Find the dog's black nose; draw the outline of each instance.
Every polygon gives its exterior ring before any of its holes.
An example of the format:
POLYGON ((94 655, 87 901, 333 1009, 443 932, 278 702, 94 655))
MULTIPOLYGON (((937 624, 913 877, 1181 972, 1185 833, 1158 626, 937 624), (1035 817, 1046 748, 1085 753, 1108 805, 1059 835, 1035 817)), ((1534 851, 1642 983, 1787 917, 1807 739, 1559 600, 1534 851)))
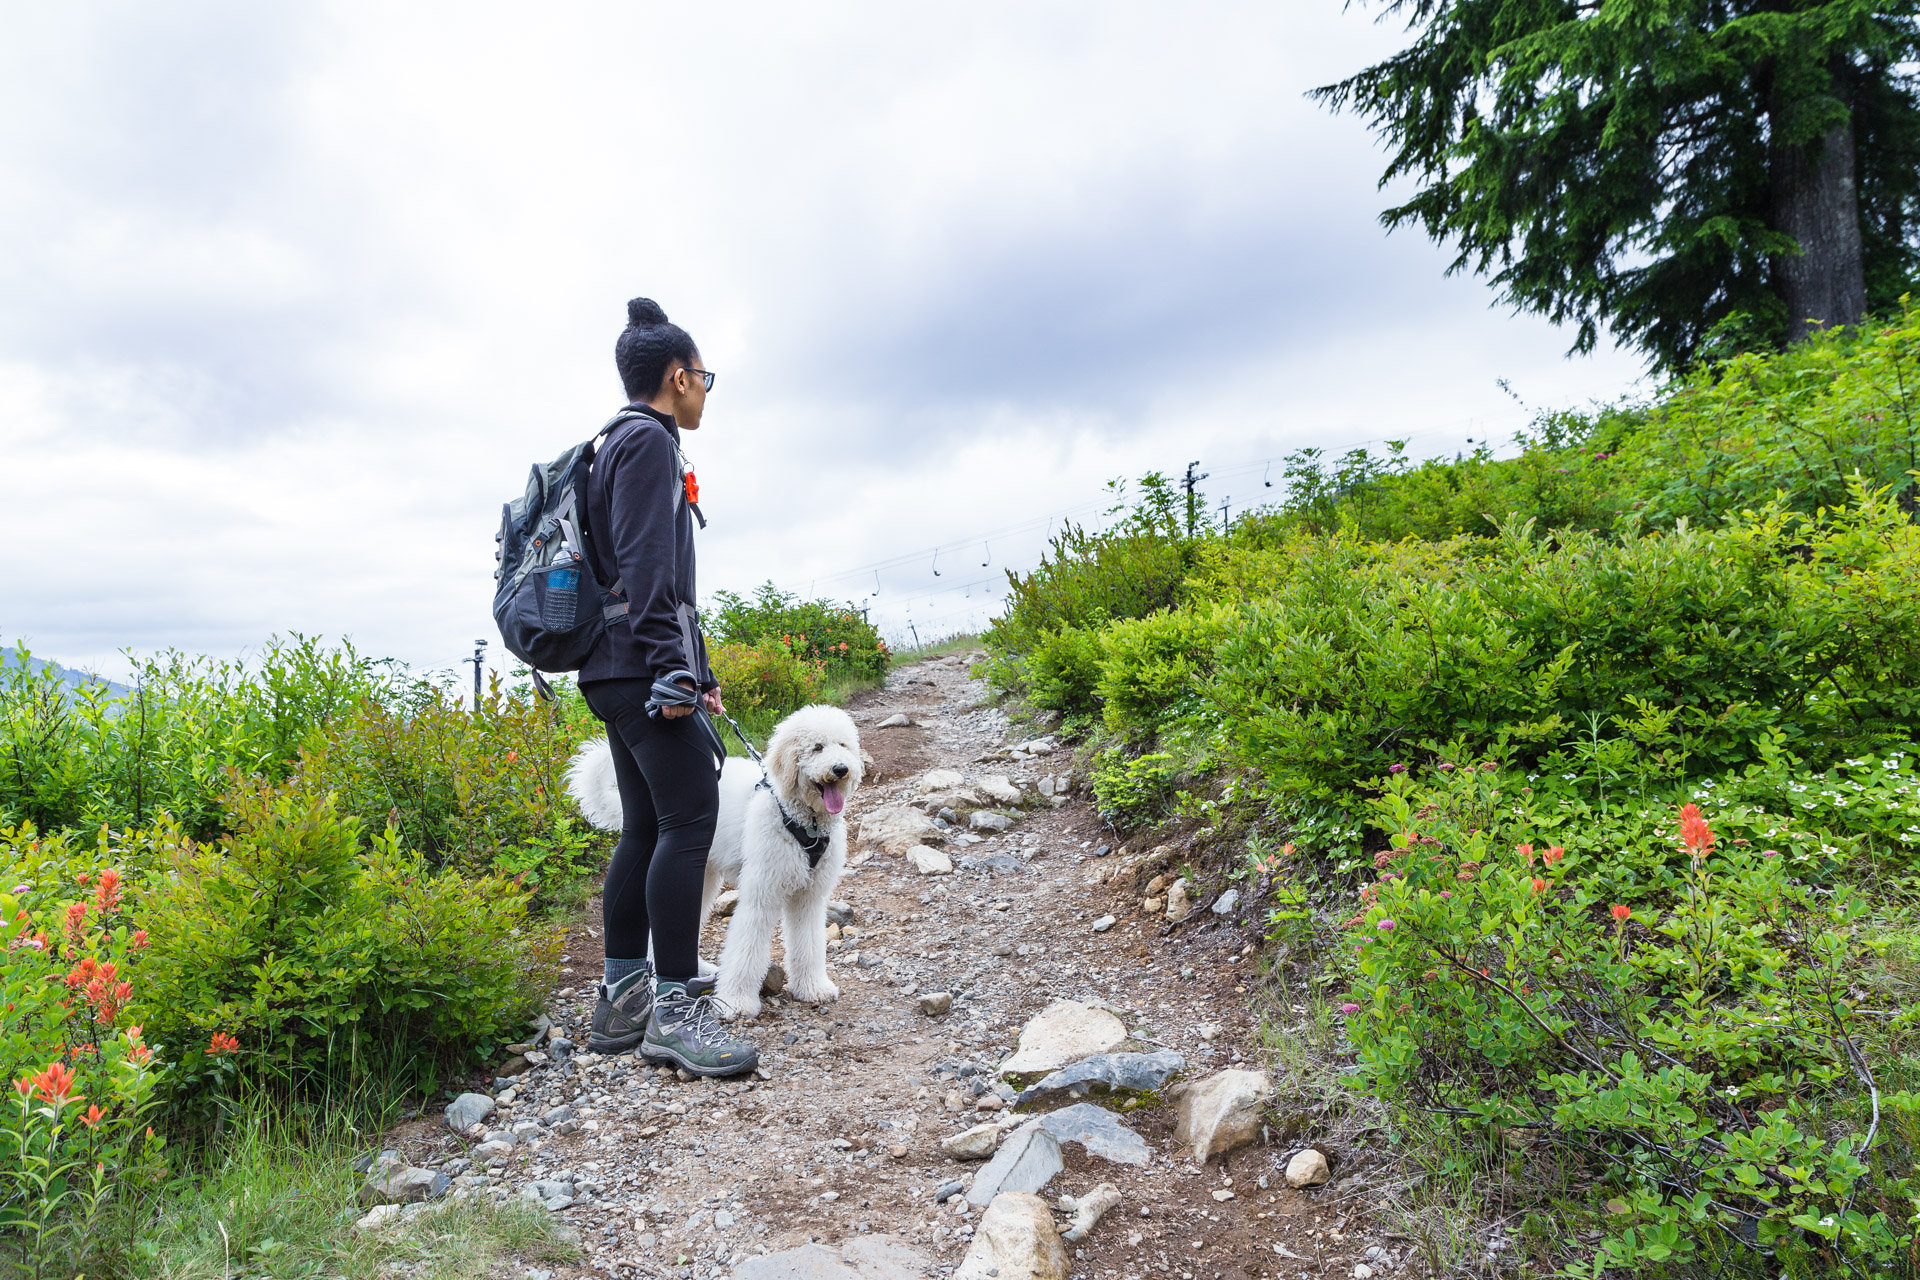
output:
POLYGON ((832 769, 832 773, 837 778, 844 778, 849 772, 848 766, 844 764, 835 764, 832 769))

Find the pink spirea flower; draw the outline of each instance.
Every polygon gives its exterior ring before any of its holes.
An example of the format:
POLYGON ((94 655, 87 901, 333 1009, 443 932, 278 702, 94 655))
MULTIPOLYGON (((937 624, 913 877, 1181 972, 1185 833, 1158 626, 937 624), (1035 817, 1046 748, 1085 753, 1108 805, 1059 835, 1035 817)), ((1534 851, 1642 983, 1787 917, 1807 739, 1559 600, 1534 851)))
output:
POLYGON ((1396 922, 1391 919, 1382 919, 1377 924, 1377 929, 1382 932, 1391 932, 1396 926, 1396 922))
POLYGON ((1454 896, 1452 892, 1443 890, 1439 894, 1438 896, 1443 899, 1450 899, 1454 896))
POLYGON ((1341 1005, 1340 1011, 1345 1015, 1350 1015, 1359 1011, 1361 1007, 1357 1004, 1348 1002, 1341 1005))

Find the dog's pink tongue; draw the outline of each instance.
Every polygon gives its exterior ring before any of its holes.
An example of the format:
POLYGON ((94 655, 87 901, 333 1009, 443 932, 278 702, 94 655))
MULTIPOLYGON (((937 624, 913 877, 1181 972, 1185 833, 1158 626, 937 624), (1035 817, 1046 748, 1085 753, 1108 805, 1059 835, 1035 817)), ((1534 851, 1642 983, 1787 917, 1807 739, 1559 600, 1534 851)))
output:
POLYGON ((838 784, 828 784, 822 788, 822 798, 824 806, 829 814, 839 814, 844 806, 844 799, 842 791, 838 784))

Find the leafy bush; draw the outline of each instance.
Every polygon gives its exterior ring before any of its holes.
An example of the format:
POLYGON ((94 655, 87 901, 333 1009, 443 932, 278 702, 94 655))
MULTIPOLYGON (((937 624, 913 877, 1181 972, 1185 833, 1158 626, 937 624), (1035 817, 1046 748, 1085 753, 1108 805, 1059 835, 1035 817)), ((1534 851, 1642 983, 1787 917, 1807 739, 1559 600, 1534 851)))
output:
MULTIPOLYGON (((1093 708, 1101 670, 1102 630, 1067 625, 1054 632, 1041 632, 1033 641, 1019 664, 1026 696, 1036 706, 1077 716, 1093 708)), ((1005 666, 999 668, 1003 676, 1013 668, 1005 666)))
POLYGON ((863 613, 849 606, 821 600, 801 601, 797 594, 782 592, 771 582, 761 585, 751 601, 726 590, 715 594, 716 607, 703 618, 717 643, 755 647, 777 640, 796 658, 820 664, 828 681, 876 681, 885 675, 892 653, 863 613))
POLYGON ((1543 415, 1518 438, 1519 456, 1497 459, 1486 445, 1470 456, 1410 464, 1395 441, 1381 457, 1360 448, 1334 459, 1311 447, 1286 459, 1287 496, 1282 508, 1253 522, 1324 533, 1341 530, 1384 541, 1488 534, 1514 514, 1535 520, 1542 528, 1604 531, 1624 516, 1661 528, 1683 520, 1712 524, 1773 503, 1804 514, 1847 504, 1856 475, 1870 489, 1887 488, 1912 511, 1920 486, 1920 385, 1920 308, 1904 302, 1901 313, 1883 324, 1827 331, 1782 352, 1754 352, 1704 366, 1671 384, 1653 404, 1543 415))
POLYGON ((1170 752, 1152 752, 1130 757, 1118 749, 1109 749, 1096 757, 1093 782, 1096 807, 1107 818, 1137 821, 1163 810, 1174 798, 1174 784, 1180 773, 1179 765, 1170 752))
POLYGON ((1149 740, 1176 722, 1217 720, 1241 755, 1281 792, 1324 797, 1348 792, 1397 763, 1433 755, 1449 742, 1564 769, 1585 755, 1630 762, 1641 778, 1706 774, 1759 759, 1759 742, 1775 740, 1818 766, 1912 737, 1920 725, 1920 694, 1904 673, 1920 668, 1920 532, 1886 496, 1857 491, 1853 507, 1806 516, 1773 509, 1716 530, 1683 529, 1619 539, 1570 530, 1548 539, 1511 524, 1498 539, 1388 544, 1298 534, 1262 558, 1273 568, 1261 595, 1205 601, 1103 629, 1098 682, 1108 730, 1149 740))
POLYGON ((0 659, 0 824, 28 823, 45 832, 71 826, 138 826, 165 811, 202 839, 218 833, 224 770, 232 768, 278 780, 286 777, 311 729, 365 701, 393 699, 404 687, 393 665, 365 658, 347 644, 331 651, 312 638, 297 635, 290 641, 271 639, 253 667, 168 652, 138 662, 131 691, 114 698, 103 684, 66 687, 50 669, 33 670, 23 646, 13 660, 0 659))
MULTIPOLYGON (((724 700, 730 714, 754 737, 763 741, 777 723, 793 711, 823 699, 827 676, 823 662, 797 654, 791 646, 777 637, 754 644, 722 642, 711 647, 708 658, 716 679, 721 682, 724 700)), ((723 735, 732 750, 738 745, 723 727, 723 735)))
POLYGON ((1882 1116, 1849 1005, 1846 972, 1857 964, 1864 901, 1846 888, 1814 892, 1774 849, 1724 841, 1694 804, 1680 808, 1667 833, 1684 866, 1677 884, 1639 909, 1595 896, 1589 864, 1612 857, 1607 846, 1566 830, 1563 844, 1535 843, 1531 796, 1510 777, 1463 761, 1415 781, 1411 772, 1393 776, 1373 810, 1391 836, 1350 927, 1360 978, 1346 1010, 1364 1069, 1377 1086, 1432 1110, 1562 1147, 1602 1167, 1613 1191, 1608 1234, 1581 1275, 1681 1261, 1723 1243, 1756 1243, 1792 1258, 1830 1249, 1855 1262, 1887 1263, 1913 1246, 1911 1153, 1883 1147, 1864 1160, 1882 1116))
POLYGON ((1619 432, 1616 471, 1635 508, 1652 522, 1717 519, 1774 502, 1804 514, 1847 503, 1857 475, 1870 488, 1885 487, 1906 496, 1909 511, 1920 460, 1920 384, 1915 375, 1920 355, 1920 310, 1905 302, 1901 312, 1888 323, 1833 331, 1778 353, 1740 355, 1681 380, 1632 430, 1619 432))
POLYGON ((359 820, 341 815, 331 795, 237 779, 227 798, 231 833, 212 843, 195 842, 166 823, 128 838, 127 849, 150 870, 133 884, 134 915, 145 927, 149 945, 139 961, 138 1003, 150 1034, 190 1077, 198 1065, 198 1047, 218 1031, 238 1038, 245 1064, 296 1078, 314 1073, 353 1076, 377 1062, 405 1062, 418 1055, 422 1067, 474 1045, 508 1041, 531 1009, 554 942, 527 917, 528 893, 505 877, 436 869, 407 849, 393 827, 366 841, 359 820))
POLYGON ((335 794, 342 811, 373 825, 393 825, 406 845, 436 866, 455 867, 477 875, 506 870, 544 888, 578 874, 595 843, 564 796, 564 769, 580 741, 598 725, 558 714, 530 697, 504 695, 496 684, 477 712, 468 710, 454 692, 424 687, 403 703, 389 705, 366 700, 309 731, 294 777, 309 792, 335 794))
POLYGON ((1523 449, 1517 457, 1496 458, 1490 446, 1482 444, 1471 455, 1412 464, 1404 455, 1404 442, 1389 442, 1386 456, 1378 457, 1361 447, 1332 460, 1315 447, 1288 456, 1283 469, 1288 492, 1282 509, 1244 520, 1238 540, 1258 539, 1263 524, 1277 531, 1345 532, 1384 542, 1411 537, 1435 541, 1462 534, 1489 535, 1509 516, 1520 513, 1548 528, 1608 529, 1630 504, 1622 495, 1619 468, 1605 442, 1636 426, 1642 415, 1613 408, 1585 418, 1575 414, 1545 414, 1517 438, 1523 449))
MULTIPOLYGON (((1130 508, 1118 501, 1110 514, 1122 516, 1111 529, 1096 533, 1070 523, 1053 538, 1038 568, 1026 575, 1008 573, 1009 595, 1004 615, 993 622, 984 640, 989 651, 988 676, 1001 689, 1020 689, 1040 705, 1072 713, 1090 710, 1091 671, 1086 660, 1093 655, 1087 635, 1113 620, 1143 617, 1173 604, 1192 561, 1195 542, 1183 534, 1172 483, 1160 473, 1149 473, 1140 483, 1140 495, 1130 508)), ((1114 484, 1116 499, 1125 500, 1124 490, 1114 484)))
POLYGON ((1910 927, 1920 808, 1912 745, 1920 733, 1920 555, 1916 407, 1920 311, 1881 327, 1822 335, 1781 355, 1740 357, 1680 380, 1647 404, 1541 418, 1511 458, 1490 452, 1412 465, 1402 452, 1294 455, 1285 502, 1219 533, 1185 523, 1163 479, 1110 531, 1058 538, 1040 572, 1015 579, 1007 614, 986 637, 999 689, 1067 713, 1065 732, 1085 739, 1102 814, 1119 823, 1191 818, 1196 847, 1248 830, 1243 862, 1290 957, 1312 957, 1308 986, 1355 982, 1346 1009, 1362 1084, 1394 1106, 1428 1174, 1497 1175, 1503 1214, 1517 1185, 1536 1186, 1538 1260, 1569 1275, 1908 1273, 1914 1268, 1920 1013, 1907 1006, 1920 950, 1910 927), (1316 907, 1357 891, 1362 897, 1330 952, 1316 907))

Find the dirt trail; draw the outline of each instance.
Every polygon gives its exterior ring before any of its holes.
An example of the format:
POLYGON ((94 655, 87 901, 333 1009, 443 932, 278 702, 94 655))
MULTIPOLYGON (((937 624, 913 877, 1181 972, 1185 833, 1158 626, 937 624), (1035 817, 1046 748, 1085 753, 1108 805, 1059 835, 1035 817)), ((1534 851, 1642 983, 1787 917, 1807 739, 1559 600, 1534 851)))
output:
MULTIPOLYGON (((852 906, 853 922, 828 957, 841 999, 819 1009, 774 998, 756 1021, 739 1026, 760 1047, 763 1079, 687 1082, 631 1058, 546 1062, 520 1078, 509 1102, 488 1126, 526 1125, 522 1142, 489 1169, 454 1146, 437 1157, 469 1195, 522 1195, 531 1182, 569 1180, 572 1203, 553 1212, 578 1232, 583 1258, 575 1265, 517 1263, 501 1275, 723 1277, 759 1254, 883 1235, 899 1245, 900 1270, 861 1270, 860 1276, 947 1275, 958 1265, 979 1212, 957 1196, 937 1206, 936 1188, 981 1169, 945 1154, 940 1140, 995 1116, 976 1102, 1028 1019, 1059 998, 1106 1006, 1125 1022, 1136 1047, 1176 1049, 1193 1078, 1227 1066, 1261 1066, 1250 1000, 1259 930, 1213 916, 1163 938, 1164 920, 1145 917, 1122 854, 1096 855, 1110 839, 1075 784, 1056 808, 1040 803, 1006 833, 947 831, 953 875, 922 876, 901 857, 861 851, 837 896, 852 906), (917 992, 954 992, 953 1011, 936 1019, 919 1012, 917 992), (1109 911, 1120 921, 1102 933, 1092 926, 1109 911)), ((1112 1181, 1124 1199, 1072 1253, 1074 1277, 1352 1276, 1362 1259, 1375 1276, 1398 1273, 1392 1242, 1340 1234, 1357 1216, 1338 1185, 1292 1192, 1281 1177, 1290 1148, 1257 1142, 1201 1169, 1173 1142, 1174 1108, 1161 1104, 1121 1115, 1154 1149, 1144 1168, 1112 1163, 1067 1146, 1065 1171, 1043 1191, 1049 1200, 1112 1181)), ((1068 752, 1007 759, 1008 725, 958 655, 901 669, 852 707, 877 776, 855 796, 853 818, 911 798, 914 779, 931 768, 1010 777, 1027 792, 1073 767, 1068 752), (880 721, 904 711, 914 725, 879 729, 880 721)), ((583 1045, 600 961, 597 913, 576 932, 567 975, 548 1007, 558 1031, 583 1045)), ((749 1263, 749 1275, 835 1275, 795 1264, 791 1272, 749 1263)), ((701 952, 717 956, 726 921, 714 921, 701 952)))

